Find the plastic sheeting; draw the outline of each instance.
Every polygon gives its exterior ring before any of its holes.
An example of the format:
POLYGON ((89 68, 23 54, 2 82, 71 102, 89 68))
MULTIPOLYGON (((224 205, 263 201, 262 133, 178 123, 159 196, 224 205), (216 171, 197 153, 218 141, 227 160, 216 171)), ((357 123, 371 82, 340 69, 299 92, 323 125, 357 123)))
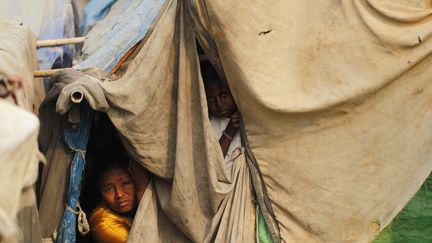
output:
MULTIPOLYGON (((96 24, 86 36, 88 38, 82 49, 81 58, 76 66, 73 67, 76 69, 82 69, 94 67, 110 72, 113 68, 127 51, 144 38, 147 34, 151 32, 155 22, 160 14, 165 8, 167 0, 139 0, 135 1, 125 0, 118 0, 111 8, 107 16, 101 21, 96 24)), ((89 11, 94 10, 95 4, 99 1, 91 1, 87 7, 89 11)), ((97 5, 100 7, 105 5, 97 5)))
POLYGON ((92 0, 90 1, 89 1, 84 9, 83 17, 80 23, 80 32, 85 35, 91 27, 93 27, 97 21, 102 20, 106 15, 109 11, 111 7, 118 0, 92 0))

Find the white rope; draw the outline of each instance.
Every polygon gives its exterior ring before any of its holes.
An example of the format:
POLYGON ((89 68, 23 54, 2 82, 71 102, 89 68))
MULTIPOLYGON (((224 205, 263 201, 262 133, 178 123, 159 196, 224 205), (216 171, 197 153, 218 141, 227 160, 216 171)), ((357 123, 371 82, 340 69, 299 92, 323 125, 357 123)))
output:
POLYGON ((85 235, 89 233, 90 231, 90 227, 87 219, 86 214, 82 209, 80 206, 79 202, 77 207, 79 211, 78 218, 78 231, 79 231, 81 235, 85 235))
POLYGON ((78 211, 73 210, 70 206, 66 204, 66 209, 76 215, 77 215, 77 222, 78 230, 81 235, 85 235, 89 233, 90 231, 90 227, 87 218, 86 214, 82 209, 79 203, 78 203, 77 207, 78 211))

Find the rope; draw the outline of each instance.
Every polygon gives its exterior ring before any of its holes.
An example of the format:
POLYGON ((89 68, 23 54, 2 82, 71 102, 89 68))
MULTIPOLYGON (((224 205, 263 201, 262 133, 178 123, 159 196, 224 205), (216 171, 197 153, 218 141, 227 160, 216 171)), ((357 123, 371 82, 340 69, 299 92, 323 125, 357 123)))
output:
POLYGON ((90 231, 90 227, 87 218, 86 214, 82 209, 79 203, 78 203, 77 207, 78 211, 76 211, 66 204, 66 209, 71 212, 78 217, 77 222, 78 230, 81 235, 85 235, 89 233, 90 231))
POLYGON ((86 152, 86 150, 78 149, 74 148, 70 148, 73 152, 77 152, 78 153, 84 158, 85 158, 86 152))

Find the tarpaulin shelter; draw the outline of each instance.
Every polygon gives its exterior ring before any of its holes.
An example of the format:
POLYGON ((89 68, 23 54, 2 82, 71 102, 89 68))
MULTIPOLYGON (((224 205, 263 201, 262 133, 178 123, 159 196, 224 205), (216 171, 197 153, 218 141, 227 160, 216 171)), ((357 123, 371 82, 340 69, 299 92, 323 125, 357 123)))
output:
POLYGON ((152 31, 145 36, 144 41, 122 75, 116 77, 63 72, 54 77, 59 86, 65 84, 56 103, 58 113, 68 112, 72 92, 81 92, 92 109, 106 112, 115 126, 130 156, 155 175, 141 202, 129 238, 129 242, 250 242, 255 240, 255 214, 257 205, 262 211, 267 225, 275 242, 368 242, 389 223, 411 198, 431 171, 432 130, 430 53, 432 48, 430 36, 432 26, 430 16, 432 9, 428 1, 355 0, 351 1, 305 1, 237 2, 170 0, 160 10, 152 31), (243 149, 239 150, 232 170, 225 167, 219 146, 209 123, 205 95, 199 69, 195 38, 199 40, 211 60, 228 82, 243 118, 243 149))
MULTIPOLYGON (((44 170, 41 182, 41 192, 40 214, 43 238, 57 238, 58 242, 75 239, 76 234, 74 226, 77 219, 75 210, 70 210, 78 199, 87 141, 92 115, 79 116, 79 112, 68 113, 68 117, 65 122, 61 116, 53 114, 56 99, 64 86, 75 78, 70 76, 68 81, 54 85, 53 89, 47 94, 47 98, 41 113, 41 119, 46 122, 42 125, 41 147, 47 156, 48 164, 44 170), (71 165, 79 170, 74 174, 72 169, 70 176, 65 176, 71 165), (66 124, 74 124, 79 128, 73 130, 66 124), (75 130, 78 135, 74 136, 70 134, 75 130), (65 207, 65 198, 69 198, 67 203, 65 207)), ((112 8, 106 20, 99 22, 87 35, 87 41, 84 46, 76 68, 97 67, 110 71, 118 63, 128 50, 142 40, 152 27, 165 1, 118 1, 112 8), (107 41, 101 42, 101 38, 107 41)), ((91 10, 93 5, 89 4, 86 8, 91 10)), ((86 114, 87 108, 80 109, 86 114)), ((67 108, 71 107, 70 103, 67 108)))

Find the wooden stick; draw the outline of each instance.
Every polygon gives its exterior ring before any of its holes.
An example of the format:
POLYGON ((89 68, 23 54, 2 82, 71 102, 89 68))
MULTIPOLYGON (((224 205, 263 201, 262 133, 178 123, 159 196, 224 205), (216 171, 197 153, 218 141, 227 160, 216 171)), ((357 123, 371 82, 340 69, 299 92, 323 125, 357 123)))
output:
POLYGON ((51 76, 58 71, 63 70, 65 69, 62 68, 60 69, 56 69, 42 70, 38 70, 33 72, 35 78, 45 77, 49 77, 51 76))
POLYGON ((83 43, 86 39, 86 37, 73 37, 75 38, 56 39, 41 40, 37 40, 36 43, 37 48, 46 47, 59 46, 63 45, 74 44, 83 43))

